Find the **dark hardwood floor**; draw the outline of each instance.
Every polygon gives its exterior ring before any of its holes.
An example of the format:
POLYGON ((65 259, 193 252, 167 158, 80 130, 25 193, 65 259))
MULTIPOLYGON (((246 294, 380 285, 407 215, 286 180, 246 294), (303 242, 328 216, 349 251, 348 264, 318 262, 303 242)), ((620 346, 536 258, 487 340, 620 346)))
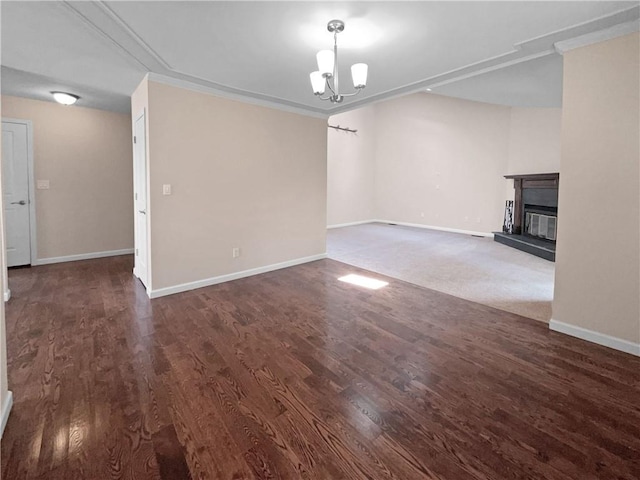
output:
POLYGON ((9 380, 16 400, 2 440, 2 479, 267 479, 549 479, 640 479, 640 359, 552 332, 545 324, 392 279, 387 287, 373 292, 338 281, 338 276, 364 271, 335 261, 325 260, 151 301, 131 275, 132 259, 126 256, 10 271, 11 300, 7 305, 9 380))

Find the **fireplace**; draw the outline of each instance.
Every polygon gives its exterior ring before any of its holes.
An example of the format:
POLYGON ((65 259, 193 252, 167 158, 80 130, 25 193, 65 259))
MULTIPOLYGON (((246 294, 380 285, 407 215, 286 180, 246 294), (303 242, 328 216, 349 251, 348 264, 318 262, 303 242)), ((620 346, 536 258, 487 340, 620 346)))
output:
POLYGON ((515 197, 513 204, 513 228, 508 232, 494 232, 494 239, 499 242, 541 257, 553 261, 555 260, 555 246, 557 234, 558 218, 558 193, 559 173, 554 173, 544 174, 510 175, 505 177, 514 181, 515 197))

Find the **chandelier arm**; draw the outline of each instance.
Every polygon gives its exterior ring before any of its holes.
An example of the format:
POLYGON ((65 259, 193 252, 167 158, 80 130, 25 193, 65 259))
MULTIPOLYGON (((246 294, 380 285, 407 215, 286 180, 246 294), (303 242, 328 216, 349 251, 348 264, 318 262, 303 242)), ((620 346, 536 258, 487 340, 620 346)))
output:
POLYGON ((329 100, 333 97, 331 96, 324 97, 318 96, 318 97, 319 99, 324 101, 329 100))
POLYGON ((336 90, 335 92, 331 85, 329 81, 329 77, 327 77, 326 80, 326 84, 330 91, 335 95, 336 95, 336 90))
POLYGON ((349 97, 358 95, 361 92, 362 88, 360 88, 356 90, 356 92, 348 94, 340 94, 344 97, 349 97))

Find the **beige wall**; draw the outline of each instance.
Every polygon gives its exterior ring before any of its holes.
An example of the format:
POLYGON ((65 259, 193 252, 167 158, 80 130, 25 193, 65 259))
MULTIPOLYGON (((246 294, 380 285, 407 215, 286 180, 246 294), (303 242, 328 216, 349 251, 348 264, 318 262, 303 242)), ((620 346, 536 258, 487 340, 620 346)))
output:
POLYGON ((507 174, 519 174, 559 172, 560 168, 561 121, 562 115, 562 108, 511 108, 510 114, 508 164, 507 174))
POLYGON ((508 135, 510 115, 510 108, 429 94, 419 93, 376 104, 376 213, 380 219, 488 233, 501 227, 504 208, 504 176, 508 163, 508 135))
POLYGON ((485 233, 501 229, 504 210, 504 200, 513 198, 513 182, 502 177, 509 173, 543 173, 559 171, 560 153, 561 108, 511 108, 428 94, 414 94, 331 117, 330 123, 358 128, 358 135, 329 131, 328 217, 329 225, 377 219, 485 233))
POLYGON ((2 113, 4 117, 29 120, 33 121, 34 169, 35 179, 49 179, 50 190, 36 190, 37 256, 41 259, 133 248, 132 159, 131 136, 131 121, 129 116, 106 111, 77 107, 67 107, 54 103, 15 97, 2 96, 2 113))
POLYGON ((562 132, 562 159, 560 173, 559 222, 553 319, 568 324, 635 343, 640 345, 640 174, 639 167, 640 147, 639 94, 640 88, 639 33, 565 52, 564 57, 564 82, 562 132))
POLYGON ((374 106, 368 106, 349 112, 330 117, 329 124, 355 129, 358 133, 350 133, 329 128, 328 132, 327 213, 328 226, 371 220, 376 218, 375 213, 375 112, 374 106))
MULTIPOLYGON (((509 143, 507 174, 551 173, 560 171, 561 143, 561 128, 562 108, 522 108, 512 107, 511 111, 508 137, 509 143)), ((506 199, 513 199, 515 194, 512 180, 505 180, 506 192, 506 199)))
POLYGON ((148 122, 150 223, 152 284, 155 290, 325 253, 326 225, 327 134, 325 120, 243 103, 149 81, 148 88, 149 113, 148 122), (162 184, 171 184, 173 192, 170 196, 162 195, 162 184), (234 259, 231 252, 234 247, 241 248, 241 257, 234 259))

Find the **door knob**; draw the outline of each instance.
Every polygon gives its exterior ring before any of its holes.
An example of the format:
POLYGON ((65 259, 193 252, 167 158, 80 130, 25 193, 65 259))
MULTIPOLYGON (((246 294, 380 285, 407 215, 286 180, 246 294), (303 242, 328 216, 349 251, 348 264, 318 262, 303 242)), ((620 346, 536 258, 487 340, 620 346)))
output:
POLYGON ((11 204, 26 205, 26 201, 24 200, 20 200, 22 201, 15 202, 11 202, 11 204))
POLYGON ((144 210, 139 210, 139 213, 144 214, 146 215, 146 211, 144 210))

